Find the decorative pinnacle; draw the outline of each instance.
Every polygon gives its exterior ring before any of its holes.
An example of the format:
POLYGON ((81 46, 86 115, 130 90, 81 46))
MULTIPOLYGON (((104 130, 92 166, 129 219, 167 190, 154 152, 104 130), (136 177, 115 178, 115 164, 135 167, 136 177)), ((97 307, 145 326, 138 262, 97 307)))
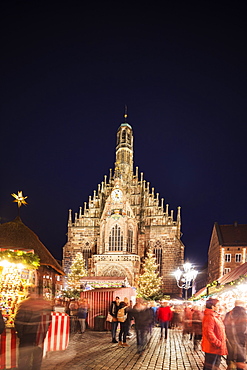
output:
POLYGON ((125 122, 126 124, 126 120, 128 116, 127 109, 127 105, 125 105, 125 111, 124 116, 125 122))

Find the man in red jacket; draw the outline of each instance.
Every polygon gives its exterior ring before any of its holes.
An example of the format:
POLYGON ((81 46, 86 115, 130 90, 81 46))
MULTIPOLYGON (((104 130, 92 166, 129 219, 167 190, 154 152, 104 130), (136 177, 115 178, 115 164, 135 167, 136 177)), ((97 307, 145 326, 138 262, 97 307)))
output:
POLYGON ((161 330, 161 340, 163 337, 163 329, 165 329, 165 339, 167 339, 169 323, 171 321, 172 317, 172 312, 167 302, 163 301, 157 311, 157 320, 160 324, 161 330))

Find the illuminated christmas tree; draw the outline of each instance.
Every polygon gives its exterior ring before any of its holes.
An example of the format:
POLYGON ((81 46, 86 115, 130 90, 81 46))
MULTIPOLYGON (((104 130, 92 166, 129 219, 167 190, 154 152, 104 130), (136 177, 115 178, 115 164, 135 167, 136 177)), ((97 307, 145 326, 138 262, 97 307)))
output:
POLYGON ((144 273, 139 276, 137 292, 138 296, 147 299, 153 299, 161 295, 161 289, 162 279, 157 271, 158 266, 156 263, 155 257, 154 257, 153 253, 149 250, 143 264, 143 272, 144 273))
POLYGON ((71 266, 71 273, 68 274, 68 278, 67 282, 70 289, 80 289, 81 283, 80 281, 82 277, 87 276, 87 271, 85 265, 85 261, 81 252, 78 252, 71 266))

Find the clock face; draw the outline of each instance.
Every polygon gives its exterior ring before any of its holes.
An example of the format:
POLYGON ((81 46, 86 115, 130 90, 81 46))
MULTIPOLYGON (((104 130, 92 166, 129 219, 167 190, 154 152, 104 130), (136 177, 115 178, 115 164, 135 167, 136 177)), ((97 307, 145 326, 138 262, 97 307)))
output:
POLYGON ((121 201, 123 195, 121 190, 119 189, 114 189, 111 194, 111 196, 113 200, 114 201, 116 202, 121 201))

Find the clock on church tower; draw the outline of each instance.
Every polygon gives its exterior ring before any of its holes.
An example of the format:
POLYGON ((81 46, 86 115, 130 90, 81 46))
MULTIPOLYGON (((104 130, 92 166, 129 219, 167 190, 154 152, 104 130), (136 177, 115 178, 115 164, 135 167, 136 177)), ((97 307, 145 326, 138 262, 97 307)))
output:
POLYGON ((116 188, 112 191, 111 196, 112 200, 115 202, 120 202, 122 199, 123 194, 121 190, 118 188, 116 188))

